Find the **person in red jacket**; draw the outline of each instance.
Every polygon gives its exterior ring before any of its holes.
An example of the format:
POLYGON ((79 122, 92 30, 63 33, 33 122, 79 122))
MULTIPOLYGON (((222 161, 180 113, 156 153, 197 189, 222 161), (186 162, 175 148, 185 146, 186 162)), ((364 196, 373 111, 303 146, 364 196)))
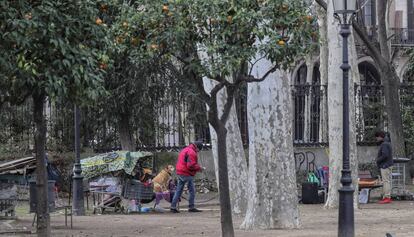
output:
POLYGON ((189 212, 201 212, 201 210, 195 208, 194 202, 195 198, 194 176, 197 172, 201 172, 204 168, 203 168, 198 164, 198 160, 197 153, 202 149, 203 145, 201 141, 195 141, 188 146, 183 149, 179 154, 176 166, 176 173, 178 176, 178 184, 170 208, 171 212, 176 213, 180 213, 177 209, 177 203, 180 198, 186 183, 190 194, 189 197, 189 212))

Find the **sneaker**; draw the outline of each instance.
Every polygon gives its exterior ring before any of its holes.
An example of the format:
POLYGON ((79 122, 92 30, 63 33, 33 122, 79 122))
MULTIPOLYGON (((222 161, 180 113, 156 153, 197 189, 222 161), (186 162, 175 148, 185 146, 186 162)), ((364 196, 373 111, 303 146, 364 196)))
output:
POLYGON ((175 213, 180 213, 180 211, 178 211, 178 210, 174 208, 170 208, 170 212, 175 213))
POLYGON ((203 211, 195 208, 191 208, 187 210, 189 211, 187 212, 201 212, 203 211))
POLYGON ((377 203, 379 204, 387 204, 392 202, 391 198, 383 198, 382 200, 377 203))

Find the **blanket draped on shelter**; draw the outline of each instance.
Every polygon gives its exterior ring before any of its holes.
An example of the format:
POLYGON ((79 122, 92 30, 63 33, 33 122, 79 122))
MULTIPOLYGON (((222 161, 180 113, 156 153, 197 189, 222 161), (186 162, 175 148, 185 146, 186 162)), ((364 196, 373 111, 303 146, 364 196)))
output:
POLYGON ((88 179, 105 174, 116 171, 123 171, 129 175, 134 175, 133 172, 138 162, 153 155, 149 152, 140 152, 118 151, 113 152, 107 153, 87 158, 81 160, 82 172, 83 176, 88 179))

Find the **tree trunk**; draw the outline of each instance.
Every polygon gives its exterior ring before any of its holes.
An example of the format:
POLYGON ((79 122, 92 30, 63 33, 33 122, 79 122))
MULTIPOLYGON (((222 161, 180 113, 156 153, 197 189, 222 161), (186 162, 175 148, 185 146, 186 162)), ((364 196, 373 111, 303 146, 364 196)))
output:
POLYGON ((399 90, 400 81, 398 76, 395 71, 395 69, 392 64, 389 45, 388 42, 386 20, 389 18, 386 18, 387 1, 385 0, 377 1, 377 3, 379 40, 382 58, 377 62, 381 73, 381 78, 384 89, 385 101, 389 131, 391 135, 391 142, 393 149, 393 157, 405 157, 405 146, 400 105, 399 90))
MULTIPOLYGON (((199 81, 195 80, 197 84, 197 88, 207 104, 208 108, 208 119, 209 123, 214 129, 216 134, 217 140, 218 173, 219 179, 219 195, 221 218, 222 237, 234 237, 234 233, 229 186, 228 164, 227 157, 227 133, 226 124, 232 107, 234 107, 234 88, 232 90, 227 87, 221 88, 218 92, 206 91, 203 85, 203 81, 199 81), (224 101, 216 94, 225 89, 227 92, 224 106, 220 106, 219 103, 224 101), (209 96, 205 94, 210 94, 209 96)), ((199 50, 194 52, 193 57, 196 56, 202 60, 208 57, 207 52, 200 46, 196 46, 199 50)), ((220 78, 221 80, 225 80, 227 78, 220 78)))
POLYGON ((119 114, 119 133, 122 150, 131 151, 135 151, 135 148, 134 143, 132 137, 130 125, 129 121, 130 117, 131 116, 127 113, 123 113, 119 114))
MULTIPOLYGON (((405 139, 403 135, 403 130, 398 89, 399 85, 399 78, 391 61, 390 51, 387 36, 387 30, 386 21, 388 20, 386 12, 387 6, 390 6, 389 1, 383 0, 377 2, 377 18, 379 19, 378 26, 380 48, 380 52, 369 39, 368 36, 357 22, 353 22, 353 27, 367 48, 370 54, 380 70, 381 78, 384 88, 386 112, 387 112, 388 129, 391 135, 391 141, 393 149, 393 155, 396 157, 405 157, 405 139)), ((316 0, 320 6, 325 7, 328 5, 322 0, 316 0)))
MULTIPOLYGON (((329 55, 328 58, 328 121, 329 127, 328 131, 329 135, 329 191, 327 200, 325 204, 325 208, 337 208, 339 204, 339 194, 337 191, 341 186, 340 180, 342 167, 343 157, 343 104, 342 88, 343 82, 343 72, 340 67, 342 63, 342 50, 343 40, 339 33, 338 21, 333 18, 333 8, 332 3, 328 0, 327 23, 327 34, 329 55)), ((353 186, 357 188, 357 157, 355 131, 355 110, 353 82, 358 75, 357 59, 355 45, 352 33, 348 38, 350 47, 349 51, 351 56, 349 58, 351 67, 350 74, 350 81, 348 90, 349 94, 350 117, 349 146, 351 169, 353 180, 353 186)), ((354 202, 356 206, 358 204, 354 202)))
MULTIPOLYGON (((234 102, 226 123, 227 137, 226 146, 227 153, 229 180, 229 186, 232 191, 230 194, 232 210, 234 214, 240 214, 245 213, 247 205, 247 197, 246 193, 247 187, 247 164, 243 147, 238 120, 234 102)), ((218 152, 217 148, 218 142, 217 136, 214 128, 210 125, 210 132, 214 161, 216 169, 216 175, 217 181, 219 181, 218 172, 218 152)), ((217 108, 223 108, 228 96, 225 91, 220 91, 217 96, 217 108)), ((204 77, 203 81, 204 87, 207 92, 211 91, 216 83, 204 77)), ((220 112, 218 116, 221 116, 220 112)))
POLYGON ((328 58, 329 54, 327 32, 327 18, 326 11, 318 5, 316 7, 318 16, 319 32, 320 37, 319 41, 320 45, 319 50, 319 55, 320 65, 319 70, 320 72, 321 90, 324 96, 322 97, 321 106, 321 117, 320 136, 320 141, 328 141, 328 130, 327 132, 328 124, 328 114, 327 95, 326 86, 328 82, 328 58))
POLYGON ((39 95, 33 95, 34 112, 35 134, 35 142, 36 164, 36 173, 37 205, 36 211, 37 217, 37 235, 40 237, 47 237, 51 235, 50 222, 50 218, 48 204, 48 183, 46 163, 45 155, 46 133, 46 123, 43 112, 44 110, 45 94, 39 95))
POLYGON ((391 136, 391 141, 393 149, 393 157, 405 157, 405 147, 404 136, 403 132, 401 111, 400 107, 399 88, 399 84, 400 84, 398 76, 395 73, 395 69, 390 65, 383 65, 380 70, 383 77, 388 78, 383 80, 383 85, 384 91, 387 116, 388 126, 388 130, 391 136))
POLYGON ((219 175, 219 199, 220 203, 221 219, 222 237, 234 237, 234 231, 232 217, 230 195, 229 188, 229 184, 227 164, 227 150, 226 152, 227 147, 226 145, 227 141, 226 137, 227 135, 227 131, 224 124, 216 124, 215 128, 217 136, 217 143, 219 175))
POLYGON ((329 127, 328 131, 329 141, 329 191, 327 200, 324 207, 331 208, 338 208, 339 195, 337 191, 340 187, 340 180, 342 165, 342 95, 342 70, 339 68, 342 63, 342 40, 339 34, 338 22, 333 18, 333 10, 331 2, 328 0, 327 23, 327 33, 329 54, 328 59, 328 121, 329 127))
MULTIPOLYGON (((292 137, 292 103, 288 76, 277 70, 261 83, 249 83, 248 88, 248 105, 247 109, 248 113, 249 135, 249 155, 248 206, 245 219, 241 226, 244 229, 253 229, 294 228, 298 227, 300 223, 299 218, 298 203, 292 137)), ((262 74, 271 66, 271 62, 263 60, 254 71, 253 75, 262 74)))
POLYGON ((354 188, 354 207, 358 208, 359 204, 358 185, 358 151, 356 135, 356 100, 353 98, 356 98, 355 93, 355 84, 359 84, 360 80, 360 76, 358 68, 358 64, 357 60, 358 56, 355 41, 354 34, 352 34, 348 37, 349 43, 349 63, 351 67, 349 71, 349 107, 350 105, 349 111, 350 115, 349 122, 350 120, 349 133, 349 153, 350 165, 352 180, 352 184, 354 188))

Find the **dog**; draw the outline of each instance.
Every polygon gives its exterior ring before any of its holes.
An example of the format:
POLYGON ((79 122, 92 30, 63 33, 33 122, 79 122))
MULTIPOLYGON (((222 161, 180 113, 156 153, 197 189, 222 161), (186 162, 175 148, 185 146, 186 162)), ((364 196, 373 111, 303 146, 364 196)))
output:
POLYGON ((162 170, 160 172, 157 176, 152 179, 153 185, 153 190, 155 194, 155 201, 154 210, 158 212, 164 212, 165 210, 159 206, 161 200, 164 199, 169 202, 171 202, 172 196, 173 198, 175 186, 171 176, 174 171, 174 167, 171 165, 169 165, 162 170))
POLYGON ((168 187, 168 183, 171 178, 171 176, 174 171, 174 166, 170 165, 169 165, 159 172, 159 174, 152 179, 153 185, 153 189, 155 193, 164 192, 165 192, 169 191, 168 187))

